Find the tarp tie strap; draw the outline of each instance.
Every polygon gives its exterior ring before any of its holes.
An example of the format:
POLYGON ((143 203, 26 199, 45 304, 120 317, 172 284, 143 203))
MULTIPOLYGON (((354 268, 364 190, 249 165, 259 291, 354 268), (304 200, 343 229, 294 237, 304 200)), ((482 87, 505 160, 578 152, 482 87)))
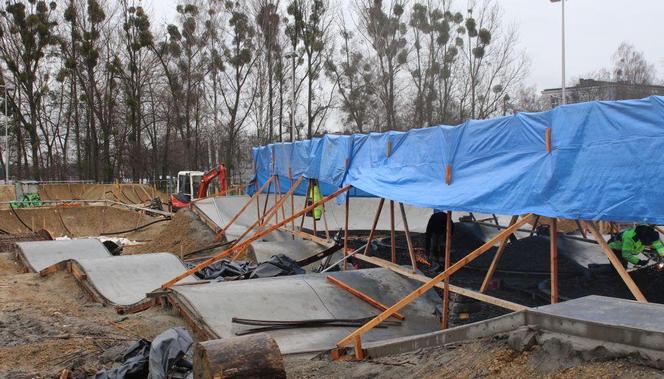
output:
POLYGON ((447 164, 446 166, 445 181, 447 185, 450 185, 452 182, 452 166, 451 164, 447 164))

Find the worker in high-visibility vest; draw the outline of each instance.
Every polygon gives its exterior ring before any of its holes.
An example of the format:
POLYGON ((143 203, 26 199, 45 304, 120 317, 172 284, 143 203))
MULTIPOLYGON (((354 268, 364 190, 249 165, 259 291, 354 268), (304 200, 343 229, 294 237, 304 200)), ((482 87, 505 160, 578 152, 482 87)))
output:
POLYGON ((630 263, 636 266, 644 266, 648 264, 649 260, 640 258, 643 252, 648 248, 655 250, 659 257, 664 257, 664 244, 660 241, 659 234, 655 228, 649 225, 638 225, 638 226, 627 229, 611 239, 608 244, 610 248, 621 255, 625 263, 630 263))
MULTIPOLYGON (((321 200, 322 198, 319 187, 317 182, 312 181, 312 185, 310 186, 309 191, 307 198, 307 206, 312 204, 321 200)), ((313 212, 309 212, 306 214, 310 217, 313 216, 316 221, 320 220, 323 212, 323 208, 322 204, 314 208, 313 212)))

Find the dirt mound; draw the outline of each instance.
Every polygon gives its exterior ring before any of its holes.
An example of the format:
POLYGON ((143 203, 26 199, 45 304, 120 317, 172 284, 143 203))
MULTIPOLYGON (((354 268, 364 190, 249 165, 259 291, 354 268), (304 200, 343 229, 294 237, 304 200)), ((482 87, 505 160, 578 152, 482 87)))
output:
POLYGON ((56 206, 52 207, 42 207, 15 209, 0 209, 0 229, 12 234, 30 233, 32 230, 47 229, 53 237, 67 236, 72 237, 97 236, 102 234, 123 231, 147 224, 158 219, 139 212, 121 208, 108 206, 56 206))
POLYGON ((186 209, 182 209, 176 213, 173 218, 151 242, 140 246, 130 247, 125 248, 125 253, 130 254, 152 252, 170 252, 179 256, 181 253, 186 254, 201 249, 214 243, 214 232, 206 225, 192 212, 186 209))
POLYGON ((51 240, 52 238, 48 231, 42 229, 34 233, 16 234, 18 235, 10 234, 0 234, 0 253, 12 253, 17 251, 16 242, 32 241, 36 241, 51 240))

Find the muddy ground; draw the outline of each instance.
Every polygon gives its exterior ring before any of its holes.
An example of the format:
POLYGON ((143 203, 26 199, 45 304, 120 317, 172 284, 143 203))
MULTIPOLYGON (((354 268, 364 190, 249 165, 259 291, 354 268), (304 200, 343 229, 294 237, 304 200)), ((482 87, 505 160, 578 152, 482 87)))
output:
POLYGON ((397 379, 420 378, 559 378, 563 379, 584 378, 664 378, 662 371, 643 366, 638 362, 627 359, 620 359, 607 361, 581 362, 575 356, 555 355, 548 351, 537 346, 530 352, 518 353, 507 346, 505 337, 486 339, 464 343, 450 344, 443 346, 418 350, 413 352, 357 362, 332 361, 319 359, 312 360, 296 357, 289 357, 285 359, 286 370, 289 378, 313 379, 318 378, 392 378, 397 379))
POLYGON ((0 333, 0 378, 48 378, 57 377, 64 367, 72 370, 76 378, 88 377, 107 365, 132 342, 140 338, 151 339, 165 329, 183 324, 182 319, 170 311, 158 308, 131 315, 118 315, 112 307, 106 307, 94 302, 81 290, 72 276, 62 271, 44 279, 33 273, 23 274, 7 253, 0 255, 0 333))

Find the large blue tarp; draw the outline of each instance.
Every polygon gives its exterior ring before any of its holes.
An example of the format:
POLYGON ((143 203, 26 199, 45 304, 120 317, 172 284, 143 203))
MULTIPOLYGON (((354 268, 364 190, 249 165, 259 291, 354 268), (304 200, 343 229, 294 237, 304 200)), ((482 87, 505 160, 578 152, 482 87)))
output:
MULTIPOLYGON (((324 194, 348 184, 354 187, 353 196, 378 196, 416 206, 459 211, 505 214, 535 213, 543 216, 578 219, 664 223, 664 97, 650 97, 640 100, 582 103, 562 106, 542 113, 524 113, 487 120, 471 120, 457 126, 438 126, 407 131, 348 135, 328 135, 310 140, 269 145, 253 148, 258 186, 274 174, 278 175, 282 193, 290 187, 289 178, 302 176, 319 180, 324 194), (547 153, 545 136, 547 127, 551 129, 552 151, 547 153), (445 176, 447 164, 452 167, 452 184, 446 184, 445 176), (388 142, 391 146, 391 153, 388 157, 388 142)), ((305 194, 307 185, 305 180, 296 193, 305 194)))

